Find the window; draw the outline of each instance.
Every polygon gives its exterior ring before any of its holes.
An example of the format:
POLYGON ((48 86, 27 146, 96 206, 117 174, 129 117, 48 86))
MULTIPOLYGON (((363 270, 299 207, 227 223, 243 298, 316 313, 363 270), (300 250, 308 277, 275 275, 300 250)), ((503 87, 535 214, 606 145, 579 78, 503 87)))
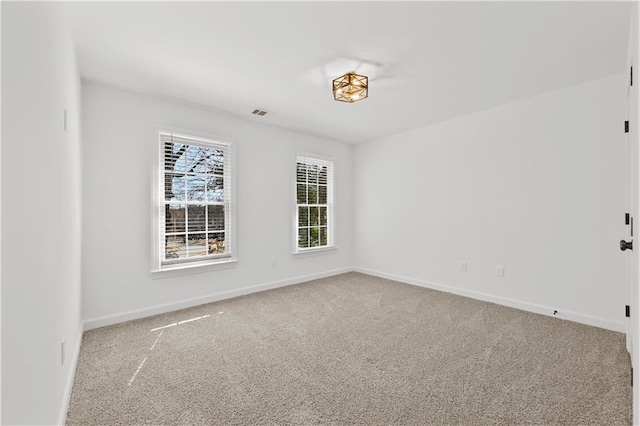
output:
POLYGON ((304 156, 298 156, 296 172, 296 229, 297 241, 296 252, 302 252, 315 249, 333 247, 333 162, 304 156))
POLYGON ((227 143, 171 133, 161 132, 160 137, 161 160, 159 218, 159 234, 158 248, 160 269, 173 269, 185 264, 201 263, 206 264, 229 260, 233 253, 232 212, 233 206, 231 174, 231 145, 227 143))

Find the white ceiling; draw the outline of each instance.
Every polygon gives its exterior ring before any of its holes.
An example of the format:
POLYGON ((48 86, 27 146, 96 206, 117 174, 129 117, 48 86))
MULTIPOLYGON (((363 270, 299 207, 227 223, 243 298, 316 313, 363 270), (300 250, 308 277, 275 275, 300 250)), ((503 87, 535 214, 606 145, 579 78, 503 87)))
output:
POLYGON ((80 2, 68 4, 81 75, 85 79, 202 106, 251 120, 321 136, 341 142, 358 143, 371 140, 608 75, 625 71, 630 10, 629 2, 256 2, 110 2, 80 2), (352 70, 370 76, 370 98, 350 105, 332 100, 331 80, 352 70), (250 114, 256 107, 270 112, 262 118, 250 114))

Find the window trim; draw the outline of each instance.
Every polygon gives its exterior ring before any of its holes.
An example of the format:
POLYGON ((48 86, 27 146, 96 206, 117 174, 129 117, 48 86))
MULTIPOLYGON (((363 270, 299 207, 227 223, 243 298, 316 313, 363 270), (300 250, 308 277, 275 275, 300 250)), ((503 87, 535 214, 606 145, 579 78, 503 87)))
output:
POLYGON ((336 193, 336 167, 335 158, 319 154, 303 152, 297 152, 294 158, 294 164, 292 176, 293 185, 292 196, 292 240, 293 248, 292 255, 296 258, 302 258, 310 256, 325 254, 337 250, 336 235, 335 205, 336 193), (303 248, 298 248, 298 219, 297 188, 297 167, 298 159, 302 157, 321 162, 327 162, 331 164, 330 179, 331 184, 327 189, 327 239, 329 244, 323 246, 303 248))
POLYGON ((151 257, 152 264, 151 271, 152 275, 175 275, 176 271, 182 271, 186 273, 194 273, 229 267, 237 262, 237 228, 236 153, 236 144, 232 139, 190 130, 166 126, 155 128, 154 147, 156 159, 153 169, 152 176, 153 187, 152 194, 152 208, 151 257), (164 233, 161 228, 164 222, 164 158, 161 136, 168 133, 172 134, 201 143, 207 144, 212 142, 226 146, 229 156, 228 163, 229 171, 228 176, 231 181, 228 189, 229 193, 228 212, 224 216, 230 223, 225 229, 225 243, 228 253, 217 255, 204 256, 195 260, 183 262, 163 262, 162 251, 164 245, 161 240, 164 233))

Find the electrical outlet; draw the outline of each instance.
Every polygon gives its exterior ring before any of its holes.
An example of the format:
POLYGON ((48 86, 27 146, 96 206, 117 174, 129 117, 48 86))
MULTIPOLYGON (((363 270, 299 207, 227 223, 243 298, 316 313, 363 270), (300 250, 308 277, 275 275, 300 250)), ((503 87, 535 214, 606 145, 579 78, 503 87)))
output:
POLYGON ((61 362, 61 366, 63 366, 65 361, 65 339, 63 338, 61 342, 60 349, 61 362))
POLYGON ((467 262, 465 261, 460 261, 459 266, 459 270, 462 272, 467 272, 467 262))
POLYGON ((272 260, 272 265, 273 267, 277 266, 277 257, 273 257, 272 260))
POLYGON ((495 271, 496 278, 497 277, 504 278, 505 274, 505 267, 503 266, 496 266, 495 271))

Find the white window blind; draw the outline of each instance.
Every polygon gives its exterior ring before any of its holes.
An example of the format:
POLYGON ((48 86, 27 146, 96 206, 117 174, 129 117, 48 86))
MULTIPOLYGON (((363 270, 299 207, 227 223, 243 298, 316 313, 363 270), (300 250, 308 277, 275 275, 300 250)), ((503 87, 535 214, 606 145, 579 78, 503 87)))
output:
POLYGON ((297 156, 296 179, 296 230, 297 240, 296 251, 299 252, 333 246, 333 162, 321 159, 304 156, 297 156))
POLYGON ((234 236, 232 234, 233 204, 230 144, 206 139, 160 131, 161 169, 160 177, 159 248, 160 269, 185 263, 198 262, 212 263, 232 256, 234 236))

